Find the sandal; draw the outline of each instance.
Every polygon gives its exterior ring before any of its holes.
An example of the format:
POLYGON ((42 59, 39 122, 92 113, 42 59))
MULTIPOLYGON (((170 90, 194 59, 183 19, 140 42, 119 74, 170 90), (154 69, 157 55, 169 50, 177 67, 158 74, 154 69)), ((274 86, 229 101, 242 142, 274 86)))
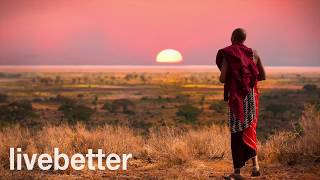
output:
POLYGON ((258 170, 255 166, 252 171, 251 177, 256 177, 261 175, 260 170, 258 170))
POLYGON ((224 179, 229 180, 243 180, 244 178, 239 174, 231 174, 228 176, 223 176, 224 179))

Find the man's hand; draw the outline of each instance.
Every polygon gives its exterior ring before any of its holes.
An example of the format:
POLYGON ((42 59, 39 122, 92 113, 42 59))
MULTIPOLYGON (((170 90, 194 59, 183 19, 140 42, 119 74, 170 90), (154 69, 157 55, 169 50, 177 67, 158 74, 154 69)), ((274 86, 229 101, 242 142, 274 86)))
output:
POLYGON ((261 59, 256 50, 254 50, 253 53, 254 59, 259 72, 258 81, 266 80, 266 75, 263 64, 262 63, 261 59))
POLYGON ((219 79, 221 83, 225 83, 226 77, 227 76, 228 64, 226 60, 227 59, 223 59, 223 65, 222 63, 220 78, 219 79))

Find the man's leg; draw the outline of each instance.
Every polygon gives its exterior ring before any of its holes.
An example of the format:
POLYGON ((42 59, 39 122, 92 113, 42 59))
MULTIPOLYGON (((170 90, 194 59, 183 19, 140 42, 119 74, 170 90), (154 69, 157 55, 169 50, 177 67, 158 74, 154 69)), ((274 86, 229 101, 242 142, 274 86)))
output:
POLYGON ((243 159, 242 136, 242 132, 239 132, 235 133, 231 133, 231 147, 233 163, 234 171, 232 175, 230 177, 234 179, 241 179, 242 177, 240 174, 240 170, 244 165, 243 159))
POLYGON ((257 154, 256 156, 252 158, 253 167, 252 171, 252 175, 250 176, 260 176, 260 171, 258 161, 258 159, 257 154))
POLYGON ((234 171, 235 176, 236 175, 240 175, 240 168, 235 168, 234 171))

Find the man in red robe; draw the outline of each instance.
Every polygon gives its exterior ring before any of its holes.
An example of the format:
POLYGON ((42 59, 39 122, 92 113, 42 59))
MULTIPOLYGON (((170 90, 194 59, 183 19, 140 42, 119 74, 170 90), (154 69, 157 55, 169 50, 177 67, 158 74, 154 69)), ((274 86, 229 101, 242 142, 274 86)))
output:
POLYGON ((219 50, 216 59, 216 63, 221 72, 220 78, 220 82, 224 83, 224 100, 228 102, 229 108, 229 125, 231 133, 231 146, 234 170, 233 174, 228 177, 241 180, 240 170, 250 158, 252 159, 253 165, 252 176, 259 176, 260 173, 257 156, 257 150, 256 129, 258 118, 258 96, 259 96, 257 84, 258 81, 265 80, 265 72, 261 60, 256 51, 253 50, 247 47, 243 44, 246 39, 246 33, 244 29, 238 28, 233 31, 231 38, 232 45, 219 50))

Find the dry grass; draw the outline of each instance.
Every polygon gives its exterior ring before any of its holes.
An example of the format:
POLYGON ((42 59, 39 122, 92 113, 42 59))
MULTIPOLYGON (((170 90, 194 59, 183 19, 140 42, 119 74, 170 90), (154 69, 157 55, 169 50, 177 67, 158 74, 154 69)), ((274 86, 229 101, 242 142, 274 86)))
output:
POLYGON ((289 164, 295 164, 299 162, 308 161, 320 161, 320 112, 316 110, 314 106, 310 105, 306 105, 302 116, 299 123, 303 131, 299 133, 295 132, 279 132, 269 138, 269 140, 264 144, 263 144, 260 152, 260 156, 264 161, 269 162, 279 162, 289 164))
POLYGON ((54 148, 59 148, 59 151, 67 154, 70 156, 76 153, 87 153, 88 148, 95 151, 102 148, 106 154, 113 152, 118 154, 127 153, 132 153, 135 158, 145 159, 151 161, 156 161, 168 164, 181 164, 192 159, 213 159, 217 158, 221 159, 225 157, 229 154, 229 130, 225 127, 213 126, 209 128, 198 130, 181 131, 175 128, 171 128, 167 127, 159 130, 152 130, 147 138, 141 136, 134 133, 132 129, 125 127, 115 127, 107 125, 99 128, 89 130, 82 123, 75 126, 64 125, 58 126, 49 126, 37 131, 33 132, 18 125, 6 128, 0 131, 0 158, 1 164, 6 168, 9 164, 8 160, 10 147, 21 147, 24 153, 32 154, 33 153, 47 153, 52 154, 54 148))
POLYGON ((67 125, 59 126, 53 126, 45 128, 37 134, 37 148, 39 148, 40 152, 45 152, 52 151, 53 147, 57 147, 63 152, 65 152, 70 155, 76 153, 86 153, 88 148, 89 149, 97 150, 98 148, 103 149, 108 153, 112 152, 119 153, 124 153, 130 151, 136 153, 137 151, 143 143, 142 138, 136 137, 131 129, 124 127, 118 127, 106 126, 98 128, 93 130, 89 130, 82 124, 77 124, 74 128, 67 125))
MULTIPOLYGON (((202 159, 202 160, 230 158, 230 134, 227 127, 213 126, 197 130, 193 129, 186 131, 168 127, 157 129, 152 129, 147 137, 136 134, 132 129, 125 127, 121 127, 105 126, 94 129, 88 129, 82 124, 78 124, 74 126, 65 125, 57 126, 48 126, 36 131, 32 131, 18 125, 5 128, 0 131, 0 157, 1 169, 8 169, 9 161, 9 147, 21 147, 25 153, 51 153, 56 146, 60 151, 69 155, 76 153, 87 153, 87 149, 92 149, 95 151, 99 148, 108 153, 114 152, 119 154, 126 153, 132 153, 135 158, 151 161, 174 165, 178 164, 182 164, 189 161, 202 159)), ((300 121, 303 131, 302 135, 291 132, 280 132, 272 136, 266 143, 261 145, 259 154, 262 160, 267 163, 280 162, 290 163, 291 162, 297 162, 302 159, 309 160, 315 160, 320 157, 320 113, 312 106, 307 106, 300 121)))
POLYGON ((186 132, 182 132, 176 129, 170 128, 164 128, 157 131, 151 131, 150 136, 146 142, 146 146, 147 154, 153 159, 167 163, 172 164, 181 164, 189 160, 196 159, 221 159, 225 157, 229 154, 230 139, 229 136, 230 136, 229 131, 227 127, 221 127, 213 125, 213 126, 199 130, 190 130, 186 132))
POLYGON ((299 139, 297 145, 298 149, 302 151, 304 155, 311 156, 320 157, 320 112, 316 110, 317 109, 313 106, 307 106, 303 114, 300 122, 303 129, 304 130, 302 138, 299 139))
POLYGON ((106 154, 113 152, 118 154, 127 153, 131 153, 137 156, 141 154, 144 141, 141 136, 136 136, 131 129, 124 127, 119 127, 105 126, 93 130, 89 130, 82 124, 78 124, 73 127, 66 125, 45 127, 38 131, 31 133, 27 128, 23 128, 18 125, 3 129, 0 133, 0 157, 1 165, 7 167, 9 164, 9 147, 21 147, 24 153, 28 153, 30 155, 34 153, 48 153, 52 155, 54 148, 59 148, 59 151, 69 155, 70 156, 76 153, 81 153, 86 154, 88 149, 93 149, 93 151, 97 153, 97 149, 103 149, 106 154))

